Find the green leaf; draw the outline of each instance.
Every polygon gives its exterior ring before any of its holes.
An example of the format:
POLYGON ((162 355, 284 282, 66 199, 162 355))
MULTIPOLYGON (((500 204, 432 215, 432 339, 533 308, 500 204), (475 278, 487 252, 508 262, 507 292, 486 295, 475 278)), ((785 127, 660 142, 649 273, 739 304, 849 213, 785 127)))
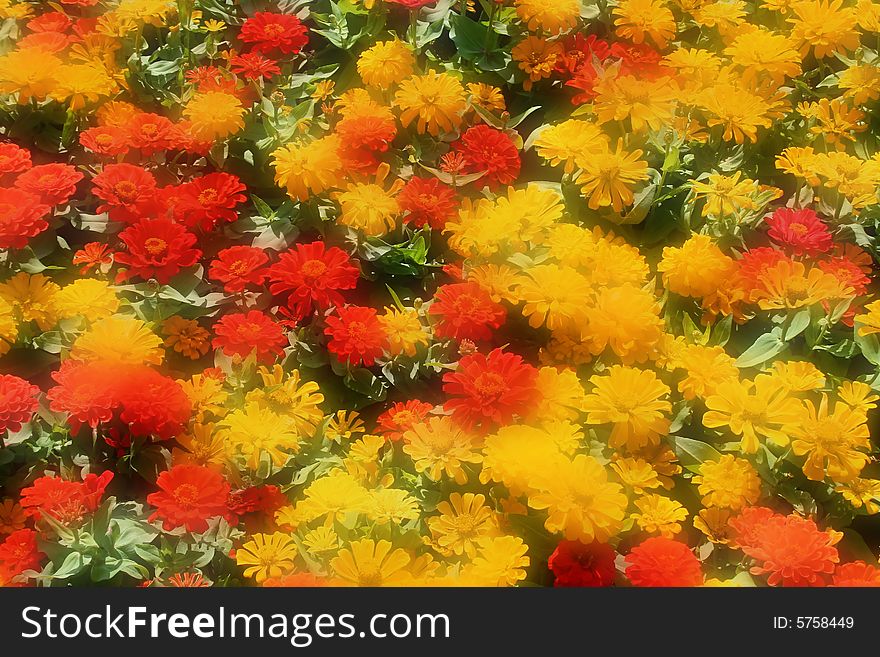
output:
POLYGON ((861 324, 857 321, 854 328, 855 340, 864 357, 871 363, 875 365, 880 365, 880 340, 878 340, 878 334, 860 335, 861 324))
POLYGON ((736 366, 740 368, 752 367, 766 361, 782 352, 786 348, 786 344, 778 335, 775 331, 761 335, 745 352, 744 351, 736 361, 736 366))
MULTIPOLYGON (((464 59, 471 60, 484 53, 487 37, 488 27, 474 21, 464 16, 456 14, 450 18, 450 36, 457 48, 458 52, 464 59)), ((494 32, 491 39, 495 39, 494 32)))
POLYGON ((783 325, 783 330, 781 339, 785 341, 789 341, 803 332, 810 325, 811 317, 811 309, 808 307, 799 310, 787 318, 787 326, 783 325))
POLYGON ((707 461, 717 461, 721 459, 722 454, 709 444, 702 441, 679 436, 670 436, 673 442, 673 447, 676 454, 685 466, 692 466, 701 464, 707 461))

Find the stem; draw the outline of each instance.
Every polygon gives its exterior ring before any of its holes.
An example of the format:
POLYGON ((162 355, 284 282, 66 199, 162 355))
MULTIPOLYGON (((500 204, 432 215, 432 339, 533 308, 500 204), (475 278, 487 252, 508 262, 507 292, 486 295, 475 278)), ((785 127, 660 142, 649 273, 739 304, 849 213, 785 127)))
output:
POLYGON ((493 0, 491 3, 487 29, 483 47, 484 53, 488 54, 489 50, 489 44, 494 32, 492 25, 497 8, 497 3, 493 0))

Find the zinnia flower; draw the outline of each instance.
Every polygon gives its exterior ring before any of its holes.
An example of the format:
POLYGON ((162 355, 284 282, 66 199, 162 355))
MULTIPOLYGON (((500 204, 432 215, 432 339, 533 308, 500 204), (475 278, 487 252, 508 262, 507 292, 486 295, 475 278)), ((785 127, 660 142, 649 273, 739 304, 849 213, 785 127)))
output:
POLYGON ((397 200, 400 210, 404 212, 403 219, 404 224, 412 224, 419 228, 428 226, 434 229, 441 230, 445 227, 446 221, 455 216, 456 208, 456 194, 454 189, 444 184, 437 178, 422 178, 414 175, 404 186, 398 195, 397 200))
POLYGON ((111 220, 132 223, 143 217, 151 217, 158 214, 157 187, 155 178, 143 168, 129 164, 109 164, 92 180, 93 186, 92 193, 105 202, 97 207, 96 213, 108 212, 111 220))
POLYGON ((29 240, 47 229, 49 225, 45 218, 52 212, 50 206, 40 201, 38 197, 18 189, 10 188, 0 188, 0 249, 20 249, 25 247, 29 240))
POLYGON ((435 335, 441 338, 466 339, 475 341, 491 339, 493 330, 499 328, 506 320, 506 311, 502 305, 493 301, 489 294, 477 284, 468 282, 441 286, 436 290, 434 300, 428 310, 429 316, 438 318, 434 328, 435 335))
POLYGON ((147 503, 156 508, 149 521, 161 520, 164 530, 169 531, 181 526, 196 534, 208 530, 208 520, 213 517, 225 515, 229 512, 227 502, 230 487, 220 474, 206 467, 194 465, 178 465, 160 473, 156 481, 159 491, 147 495, 147 503))
POLYGON ((813 210, 806 208, 799 210, 795 210, 788 208, 778 208, 771 217, 765 220, 769 227, 768 235, 775 242, 785 247, 794 255, 807 255, 814 256, 830 251, 833 245, 833 238, 826 225, 821 221, 813 210))
POLYGON ((686 544, 664 537, 654 537, 646 540, 634 548, 627 556, 626 576, 634 586, 649 587, 689 587, 702 585, 703 577, 700 563, 686 544))
POLYGON ((462 121, 462 116, 467 104, 465 91, 460 81, 448 73, 431 72, 424 75, 414 75, 402 81, 395 97, 395 105, 401 109, 400 120, 404 126, 409 126, 415 119, 417 132, 437 136, 442 132, 451 132, 458 128, 462 121))
POLYGON ((259 585, 269 578, 280 578, 293 569, 297 550, 296 544, 289 536, 281 532, 276 532, 272 534, 254 534, 250 540, 236 550, 235 560, 237 564, 244 567, 244 577, 253 578, 259 585))
POLYGON ((34 167, 16 177, 15 186, 24 191, 35 195, 46 205, 55 206, 65 204, 75 194, 77 184, 85 177, 72 166, 59 163, 53 163, 34 167))
POLYGON ((613 585, 616 572, 615 563, 616 553, 611 547, 604 543, 594 542, 587 544, 576 541, 569 541, 565 540, 560 542, 548 560, 548 567, 554 575, 554 587, 604 587, 613 585))
POLYGON ((16 432, 20 430, 22 425, 30 421, 38 406, 39 387, 31 384, 22 378, 8 374, 0 374, 0 436, 7 432, 16 432))
POLYGON ((329 339, 327 349, 336 356, 339 361, 351 365, 359 365, 372 366, 377 358, 381 357, 388 343, 387 337, 374 309, 369 307, 354 306, 336 308, 336 315, 327 317, 325 332, 329 339))
POLYGON ((183 114, 191 123, 191 132, 196 139, 203 141, 215 141, 224 139, 241 131, 244 127, 243 115, 247 112, 239 99, 232 94, 220 91, 210 91, 197 94, 193 96, 183 109, 183 114))
POLYGON ((463 173, 467 174, 472 173, 485 172, 484 181, 492 188, 513 183, 519 174, 520 168, 520 159, 517 147, 506 133, 483 124, 469 128, 451 147, 462 155, 464 164, 463 173))
POLYGON ((308 29, 296 15, 268 12, 256 12, 242 24, 238 36, 240 40, 251 45, 254 50, 267 54, 278 52, 287 55, 299 53, 308 42, 308 29))
POLYGON ((246 187, 236 175, 219 172, 203 176, 181 186, 173 195, 173 210, 175 219, 190 228, 198 228, 206 232, 214 229, 218 224, 233 222, 238 218, 236 207, 246 201, 246 197, 242 192, 246 191, 246 187))
POLYGON ((217 258, 211 262, 208 274, 209 278, 221 282, 225 291, 231 293, 243 292, 247 287, 261 285, 268 275, 268 271, 264 267, 269 261, 269 256, 262 250, 251 246, 237 245, 222 250, 217 254, 217 258))
POLYGON ((160 284, 166 284, 183 269, 194 265, 202 255, 200 249, 192 248, 197 242, 197 238, 180 225, 166 219, 142 219, 120 233, 119 238, 127 247, 126 251, 118 252, 115 256, 115 261, 122 265, 126 265, 128 269, 121 271, 118 277, 121 281, 137 277, 147 280, 154 277, 160 284))
POLYGON ((283 353, 283 349, 288 343, 281 326, 265 314, 257 310, 251 310, 245 313, 233 313, 225 315, 214 325, 213 329, 216 336, 213 341, 213 346, 220 349, 229 356, 236 356, 243 359, 255 351, 257 361, 272 362, 283 353))

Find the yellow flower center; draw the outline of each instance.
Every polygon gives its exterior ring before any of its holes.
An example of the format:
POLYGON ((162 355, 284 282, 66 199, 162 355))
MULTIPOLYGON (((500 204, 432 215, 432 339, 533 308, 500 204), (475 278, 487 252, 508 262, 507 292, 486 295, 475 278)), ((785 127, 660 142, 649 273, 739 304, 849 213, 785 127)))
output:
POLYGON ((203 206, 217 201, 219 196, 217 190, 213 188, 207 188, 200 193, 198 197, 198 201, 203 206))
POLYGON ((138 195, 138 190, 136 185, 130 181, 120 181, 114 186, 114 190, 118 198, 123 201, 132 201, 136 199, 138 195))
POLYGON ((175 488, 173 495, 176 502, 181 506, 185 508, 191 508, 195 506, 198 499, 199 493, 198 487, 192 484, 182 484, 175 488))
POLYGON ((304 275, 312 278, 316 278, 327 272, 327 266, 323 261, 314 259, 303 262, 301 270, 304 275))
POLYGON ((150 254, 155 256, 163 254, 167 249, 167 243, 160 238, 152 237, 145 240, 144 245, 145 248, 150 254))

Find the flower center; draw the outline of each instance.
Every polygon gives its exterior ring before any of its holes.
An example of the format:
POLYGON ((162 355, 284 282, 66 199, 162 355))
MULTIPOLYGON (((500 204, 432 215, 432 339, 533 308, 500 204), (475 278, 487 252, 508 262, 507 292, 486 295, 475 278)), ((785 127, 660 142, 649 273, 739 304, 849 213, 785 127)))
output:
POLYGON ((131 181, 126 180, 116 183, 114 190, 119 199, 124 202, 130 202, 135 200, 138 196, 138 190, 136 185, 131 181))
POLYGON ((239 276, 243 275, 248 272, 249 267, 244 261, 240 260, 235 260, 229 267, 229 271, 234 274, 239 276))
POLYGON ((376 587, 381 585, 383 580, 381 573, 377 568, 370 568, 359 573, 359 585, 366 587, 376 587))
POLYGON ((209 204, 216 203, 219 197, 217 190, 213 188, 207 188, 198 195, 198 200, 200 204, 204 206, 209 204))
POLYGON ((265 25, 263 30, 265 35, 270 38, 276 38, 280 36, 284 33, 284 28, 282 25, 275 23, 265 25))
POLYGON ((315 278, 319 277, 327 271, 327 266, 323 261, 315 259, 305 261, 302 265, 301 270, 304 275, 308 277, 315 278))
POLYGON ((145 248, 151 255, 156 256, 163 254, 167 249, 167 243, 160 238, 152 237, 145 240, 144 245, 145 248))
POLYGON ((173 496, 176 502, 181 506, 188 509, 195 507, 198 499, 199 493, 198 487, 192 484, 185 483, 176 487, 173 493, 173 496))
POLYGON ((791 231, 798 235, 803 235, 807 233, 807 229, 805 225, 801 223, 792 223, 789 227, 791 231))
POLYGON ((158 129, 157 125, 152 123, 148 123, 141 126, 140 130, 142 135, 149 137, 153 137, 158 133, 158 129))
POLYGON ((476 524, 472 515, 468 514, 463 514, 455 517, 452 521, 452 523, 455 528, 457 534, 462 537, 468 537, 473 536, 476 532, 476 524))
POLYGON ((490 397, 498 395, 506 389, 505 380, 501 375, 493 372, 484 372, 475 378, 474 385, 481 395, 486 397, 490 397))

